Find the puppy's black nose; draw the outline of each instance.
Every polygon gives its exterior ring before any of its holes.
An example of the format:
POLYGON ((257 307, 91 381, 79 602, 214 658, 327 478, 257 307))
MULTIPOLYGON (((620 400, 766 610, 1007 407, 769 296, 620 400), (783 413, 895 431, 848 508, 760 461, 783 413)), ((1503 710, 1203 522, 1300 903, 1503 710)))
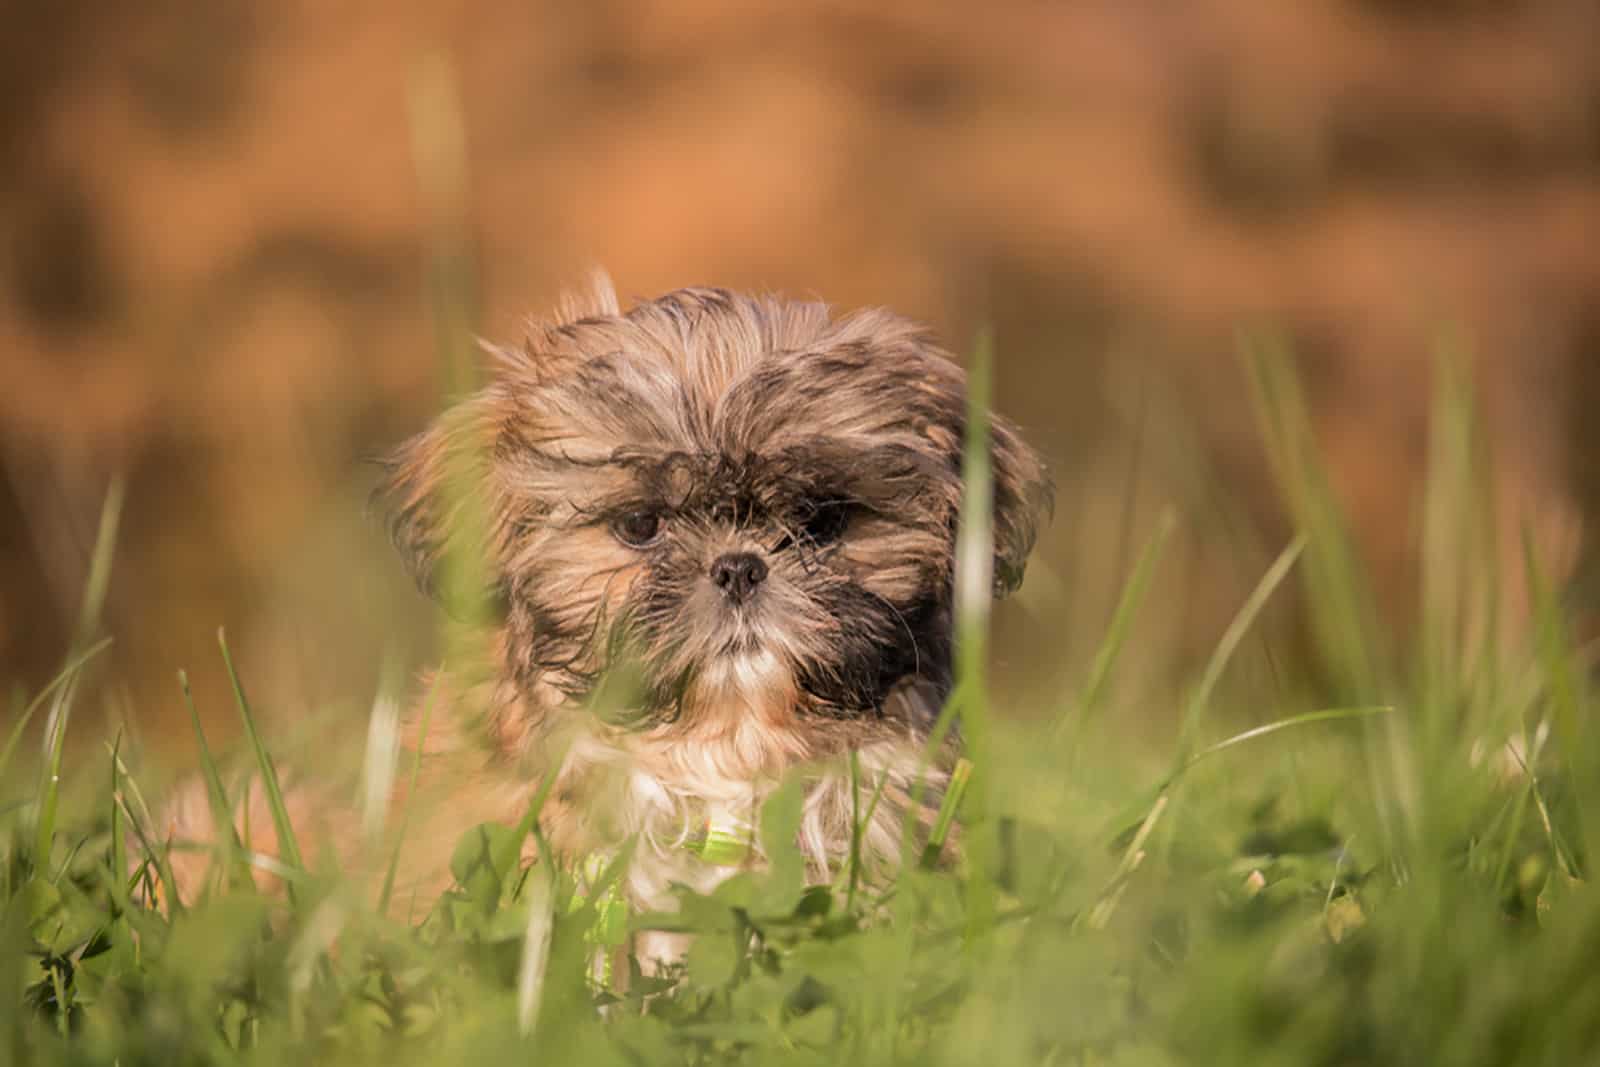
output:
POLYGON ((759 556, 748 552, 726 554, 717 559, 710 568, 710 578, 734 603, 743 603, 769 574, 767 565, 759 556))

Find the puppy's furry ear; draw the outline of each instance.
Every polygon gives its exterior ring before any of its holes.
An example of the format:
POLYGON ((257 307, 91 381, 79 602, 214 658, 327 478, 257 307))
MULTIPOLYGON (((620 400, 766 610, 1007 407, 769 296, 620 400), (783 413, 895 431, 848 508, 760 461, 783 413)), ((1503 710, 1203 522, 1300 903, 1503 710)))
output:
POLYGON ((994 592, 997 597, 1006 596, 1020 586, 1039 529, 1053 513, 1054 491, 1050 477, 1039 457, 1022 439, 1011 425, 997 416, 991 420, 990 457, 994 488, 993 510, 994 570, 994 592))
MULTIPOLYGON (((506 531, 502 526, 508 510, 497 493, 491 461, 506 394, 495 384, 446 410, 429 428, 401 445, 383 461, 385 477, 372 496, 385 514, 391 539, 421 590, 440 600, 459 618, 486 602, 496 605, 503 592, 504 577, 497 562, 506 531)), ((541 363, 556 357, 539 350, 535 340, 569 322, 619 313, 619 301, 608 273, 594 267, 579 288, 564 291, 550 319, 530 322, 526 344, 503 348, 483 343, 500 380, 537 380, 551 368, 541 363)))
MULTIPOLYGON (((968 401, 966 375, 957 362, 923 328, 889 313, 875 310, 859 313, 841 322, 841 340, 863 343, 881 352, 880 366, 894 367, 896 374, 912 373, 917 387, 905 395, 921 398, 917 404, 923 436, 954 473, 963 464, 968 401)), ((989 449, 992 477, 993 595, 1002 598, 1019 587, 1039 530, 1053 513, 1054 487, 1039 456, 1007 420, 991 412, 989 449)))
POLYGON ((420 589, 442 601, 458 615, 495 596, 501 581, 491 549, 496 511, 490 464, 494 425, 493 398, 485 391, 451 407, 427 429, 403 443, 381 463, 386 474, 373 495, 374 504, 385 513, 391 539, 420 589))

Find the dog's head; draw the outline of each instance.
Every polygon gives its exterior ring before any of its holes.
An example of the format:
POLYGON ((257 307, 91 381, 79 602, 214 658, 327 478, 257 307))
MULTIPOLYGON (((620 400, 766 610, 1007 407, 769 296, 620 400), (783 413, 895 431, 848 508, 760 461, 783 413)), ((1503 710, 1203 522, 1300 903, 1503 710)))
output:
MULTIPOLYGON (((494 380, 393 456, 386 488, 396 543, 425 587, 454 547, 482 558, 502 628, 508 670, 524 688, 550 684, 579 698, 625 659, 642 679, 632 717, 649 726, 750 713, 765 719, 864 719, 879 713, 891 688, 907 678, 947 681, 966 398, 962 370, 915 324, 880 310, 833 318, 825 305, 749 297, 717 289, 683 289, 623 311, 603 280, 589 300, 511 350, 498 350, 494 380)), ((1003 420, 992 423, 994 586, 1000 595, 1017 585, 1051 493, 1039 460, 1003 420)))

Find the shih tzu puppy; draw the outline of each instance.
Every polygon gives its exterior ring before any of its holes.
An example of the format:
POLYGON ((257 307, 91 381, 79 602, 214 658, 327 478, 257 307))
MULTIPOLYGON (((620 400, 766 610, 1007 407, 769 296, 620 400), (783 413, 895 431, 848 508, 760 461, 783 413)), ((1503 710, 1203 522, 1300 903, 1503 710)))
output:
MULTIPOLYGON (((435 711, 423 738, 419 796, 393 800, 417 817, 402 846, 403 875, 423 890, 445 888, 453 839, 482 820, 516 824, 547 775, 555 775, 538 820, 556 856, 573 863, 635 843, 623 890, 636 908, 667 908, 674 882, 707 890, 732 869, 693 846, 709 832, 749 840, 762 801, 788 772, 805 775, 799 845, 815 879, 837 871, 852 849, 852 752, 863 793, 884 789, 859 845, 868 864, 893 864, 919 773, 936 807, 948 763, 923 751, 950 683, 955 549, 967 404, 963 372, 920 326, 880 309, 835 317, 826 306, 704 288, 684 289, 622 310, 608 280, 602 278, 514 347, 495 349, 491 381, 393 454, 380 492, 396 546, 424 589, 436 590, 453 557, 481 579, 489 631, 479 662, 450 664, 432 685, 435 711)), ((994 595, 1016 588, 1051 495, 1042 464, 1008 423, 991 423, 994 595)), ((351 816, 304 788, 291 793, 291 807, 343 851, 358 834, 351 816)), ((175 808, 170 827, 176 837, 208 837, 202 794, 175 808)), ((275 842, 263 802, 249 805, 255 848, 270 852, 275 842)), ((196 885, 200 871, 189 858, 179 884, 196 885)))

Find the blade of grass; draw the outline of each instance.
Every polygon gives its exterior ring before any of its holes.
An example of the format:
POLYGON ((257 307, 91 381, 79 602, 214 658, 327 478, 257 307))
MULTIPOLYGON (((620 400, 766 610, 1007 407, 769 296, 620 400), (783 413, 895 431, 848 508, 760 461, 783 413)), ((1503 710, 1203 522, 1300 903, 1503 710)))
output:
POLYGON ((111 843, 110 858, 111 875, 108 882, 112 897, 112 915, 118 919, 129 910, 129 902, 126 891, 126 882, 129 865, 126 847, 123 816, 116 798, 121 796, 120 753, 122 733, 119 729, 111 746, 110 772, 111 802, 109 814, 109 822, 111 843))
MULTIPOLYGON (((279 854, 285 866, 297 870, 303 870, 304 866, 273 760, 259 734, 255 719, 234 665, 223 628, 218 629, 218 640, 223 659, 250 744, 257 761, 275 830, 279 854)), ((292 903, 294 900, 294 882, 290 881, 285 883, 292 903)))
MULTIPOLYGON (((165 891, 169 914, 174 916, 185 911, 185 906, 178 893, 176 878, 170 864, 168 843, 163 843, 158 847, 128 802, 129 796, 133 796, 143 807, 143 802, 131 777, 127 775, 126 766, 120 766, 119 771, 123 785, 130 788, 119 791, 114 797, 114 801, 121 809, 139 842, 141 853, 146 859, 145 870, 153 863, 157 879, 165 891)), ((153 892, 148 899, 156 899, 153 892)))
POLYGON ((538 825, 538 820, 544 805, 558 778, 567 753, 563 749, 552 762, 531 799, 525 812, 512 835, 508 835, 494 850, 491 859, 496 871, 510 873, 521 852, 522 844, 538 825))
POLYGON ((270 874, 284 882, 287 887, 308 884, 313 876, 302 868, 288 866, 278 857, 268 854, 246 850, 241 855, 242 861, 254 868, 270 874))
POLYGON ((111 645, 113 638, 106 637, 74 656, 34 698, 19 715, 8 737, 4 748, 0 750, 0 781, 4 781, 10 761, 31 718, 47 699, 70 680, 88 661, 111 645))
POLYGON ((415 747, 413 754, 408 783, 394 845, 381 887, 377 911, 379 916, 387 914, 401 853, 410 824, 414 799, 420 778, 422 756, 425 750, 431 718, 443 671, 434 676, 423 705, 415 747))
POLYGON ((1468 543, 1472 530, 1472 482, 1471 397, 1457 362, 1446 349, 1435 360, 1435 393, 1430 412, 1428 472, 1424 489, 1421 557, 1420 670, 1419 696, 1422 707, 1423 747, 1430 755, 1438 751, 1447 734, 1456 734, 1455 725, 1443 720, 1460 707, 1463 683, 1461 664, 1469 564, 1468 543))
MULTIPOLYGON (((1588 712, 1587 692, 1574 666, 1575 656, 1564 615, 1538 557, 1531 528, 1525 525, 1523 529, 1524 562, 1529 593, 1533 604, 1537 658, 1544 677, 1560 757, 1576 782, 1594 781, 1592 760, 1589 756, 1586 723, 1588 712)), ((1585 839, 1585 831, 1591 824, 1584 790, 1573 790, 1573 817, 1577 819, 1579 840, 1585 839)))
MULTIPOLYGON (((478 315, 478 289, 469 221, 466 132, 455 68, 446 56, 436 53, 425 56, 413 72, 409 89, 408 116, 414 164, 428 217, 427 301, 445 397, 451 408, 477 388, 475 325, 478 315)), ((448 660, 464 663, 473 661, 492 615, 491 580, 486 564, 491 516, 480 491, 486 442, 468 433, 456 435, 446 455, 439 507, 451 517, 451 530, 436 568, 436 589, 449 617, 462 625, 445 624, 443 636, 448 660)))
POLYGON ((526 892, 529 910, 518 971, 516 1000, 518 1030, 526 1038, 537 1026, 549 954, 554 915, 553 870, 542 862, 531 875, 526 892))
POLYGON ((1531 788, 1518 791, 1502 845, 1500 858, 1497 864, 1494 883, 1497 896, 1503 898, 1507 890, 1507 882, 1518 842, 1526 816, 1526 811, 1531 795, 1531 788))
POLYGON ((851 800, 851 836, 848 860, 848 877, 846 899, 846 912, 853 911, 855 896, 859 883, 861 856, 861 847, 864 824, 861 819, 859 751, 853 748, 848 752, 848 767, 850 778, 851 800))
MULTIPOLYGON (((955 683, 925 741, 902 821, 900 868, 902 884, 914 868, 918 851, 916 829, 926 790, 927 770, 941 750, 958 716, 962 721, 965 746, 978 788, 969 778, 965 849, 969 867, 964 946, 969 964, 993 916, 992 859, 997 850, 987 816, 983 767, 987 764, 988 743, 984 681, 988 616, 993 594, 992 473, 989 456, 989 402, 992 336, 985 330, 978 336, 968 377, 966 437, 963 458, 963 493, 957 543, 955 683)), ((884 960, 885 974, 903 974, 912 960, 912 893, 898 891, 894 903, 894 932, 884 960)), ((875 1028, 892 1053, 900 1028, 903 995, 896 982, 882 986, 882 1022, 875 1028)))
POLYGON ((1276 338, 1257 335, 1246 337, 1243 344, 1252 393, 1271 464, 1294 520, 1307 539, 1304 574, 1310 597, 1312 621, 1321 650, 1340 681, 1358 701, 1372 701, 1384 688, 1370 636, 1377 634, 1376 611, 1317 448, 1308 411, 1285 346, 1276 338))
POLYGON ((958 760, 947 784, 943 800, 939 808, 930 834, 925 856, 930 866, 941 854, 957 812, 961 806, 973 765, 965 758, 958 760))
POLYGON ((202 723, 193 700, 191 686, 185 670, 179 670, 177 676, 184 702, 190 716, 196 738, 202 774, 207 788, 209 805, 214 824, 219 828, 218 840, 214 842, 227 885, 236 884, 236 875, 242 876, 243 884, 250 884, 248 871, 238 864, 236 857, 243 847, 238 836, 232 805, 205 736, 202 723))
MULTIPOLYGON (((842 879, 846 884, 847 913, 853 909, 856 894, 861 884, 861 848, 866 830, 871 825, 890 778, 887 768, 879 774, 863 811, 859 803, 860 777, 859 753, 853 748, 849 755, 849 767, 852 785, 852 838, 850 866, 833 885, 836 892, 842 879)), ((919 783, 933 757, 933 749, 925 745, 922 757, 923 762, 918 771, 919 783)), ((944 732, 937 730, 937 722, 935 732, 941 745, 944 732)))
POLYGON ((1134 545, 1134 531, 1142 479, 1146 437, 1149 428, 1150 406, 1150 374, 1143 361, 1132 361, 1136 380, 1135 412, 1132 419, 1132 437, 1129 447, 1128 466, 1123 481, 1123 489, 1117 528, 1115 568, 1113 574, 1127 573, 1128 555, 1134 545))
POLYGON ((1237 649, 1249 632, 1266 604, 1300 557, 1305 545, 1304 535, 1298 535, 1286 547, 1261 578, 1232 621, 1212 654, 1187 706, 1180 744, 1180 760, 1186 758, 1205 711, 1209 705, 1214 691, 1237 649))
POLYGON ((394 693, 394 687, 384 681, 374 702, 370 716, 363 765, 361 799, 361 819, 363 836, 368 846, 378 844, 385 829, 398 767, 400 750, 399 720, 400 716, 399 702, 394 693))
MULTIPOLYGON (((1535 805, 1556 866, 1570 879, 1579 879, 1581 875, 1575 856, 1552 821, 1536 769, 1548 732, 1542 729, 1536 729, 1532 745, 1528 744, 1526 738, 1521 746, 1507 746, 1507 750, 1521 769, 1526 779, 1526 794, 1535 805)), ((1497 879, 1497 891, 1504 893, 1504 878, 1509 864, 1510 852, 1515 843, 1514 835, 1507 840, 1507 852, 1503 858, 1497 879)))
POLYGON ((1182 774, 1204 759, 1249 741, 1300 726, 1329 721, 1364 719, 1392 714, 1395 710, 1393 706, 1383 705, 1326 709, 1303 713, 1246 730, 1208 746, 1191 756, 1176 773, 1182 774))
POLYGON ((60 1037, 64 1040, 69 1038, 71 1033, 71 1015, 73 1006, 67 992, 62 974, 64 968, 51 964, 48 971, 55 999, 55 1017, 60 1037))
POLYGON ((1544 678, 1558 739, 1569 752, 1578 751, 1584 720, 1580 684, 1573 668, 1573 654, 1565 620, 1550 583, 1539 560, 1531 528, 1524 524, 1522 534, 1525 575, 1534 610, 1536 648, 1541 672, 1544 678))
POLYGON ((1124 806, 1112 821, 1108 836, 1120 837, 1136 814, 1147 811, 1157 798, 1168 793, 1181 778, 1198 763, 1240 745, 1290 729, 1324 722, 1367 719, 1392 714, 1395 708, 1385 705, 1321 709, 1292 716, 1242 731, 1197 751, 1153 786, 1144 791, 1135 801, 1124 806))
MULTIPOLYGON (((40 802, 36 829, 34 859, 36 872, 47 872, 54 840, 65 737, 81 672, 74 671, 67 682, 57 690, 52 700, 45 733, 45 766, 39 792, 40 802)), ((120 478, 113 479, 103 502, 71 651, 74 655, 91 639, 99 626, 109 580, 116 539, 125 492, 125 482, 120 478)))
POLYGON ((993 334, 985 328, 976 339, 967 373, 966 437, 963 460, 963 496, 956 542, 955 611, 955 674, 966 697, 960 707, 965 755, 971 770, 965 783, 965 825, 964 850, 967 863, 967 917, 966 949, 969 955, 978 952, 994 919, 994 868, 999 843, 990 814, 990 778, 994 771, 987 701, 987 636, 993 593, 994 544, 993 537, 993 477, 990 452, 990 412, 993 360, 993 334))
POLYGON ((1057 737, 1071 731, 1073 738, 1071 749, 1075 753, 1090 718, 1100 705, 1115 667, 1121 655, 1143 602, 1153 575, 1176 523, 1175 517, 1168 511, 1162 515, 1155 530, 1141 552, 1124 586, 1105 635, 1092 663, 1088 678, 1075 703, 1069 705, 1069 712, 1058 721, 1055 728, 1057 737))
MULTIPOLYGON (((1390 690, 1389 669, 1379 650, 1391 647, 1380 626, 1373 595, 1318 448, 1310 415, 1285 343, 1280 338, 1260 333, 1243 336, 1241 350, 1268 456, 1291 516, 1307 540, 1302 567, 1308 618, 1320 657, 1341 702, 1359 705, 1382 704, 1390 690)), ((1386 854, 1399 864, 1399 847, 1419 841, 1422 791, 1405 718, 1385 715, 1383 735, 1368 731, 1363 742, 1369 795, 1386 854)))
POLYGON ((1163 791, 1157 797, 1142 821, 1125 851, 1111 879, 1095 904, 1086 914, 1080 916, 1091 929, 1103 929, 1108 923, 1130 879, 1142 864, 1145 856, 1144 847, 1170 800, 1170 795, 1163 791))
POLYGON ((53 847, 59 800, 59 784, 64 748, 64 740, 72 702, 76 687, 76 678, 60 689, 52 701, 47 723, 45 739, 46 747, 45 769, 40 787, 40 803, 33 854, 36 873, 47 877, 53 847))
POLYGON ((414 162, 430 222, 428 276, 430 302, 438 350, 442 357, 446 391, 451 398, 463 397, 475 387, 477 374, 472 359, 476 296, 469 223, 466 136, 456 74, 447 57, 437 53, 425 56, 415 69, 409 86, 408 117, 414 162))
MULTIPOLYGON (((1530 772, 1523 788, 1517 791, 1505 832, 1498 863, 1495 868, 1495 894, 1503 899, 1507 891, 1507 882, 1516 850, 1521 838, 1528 805, 1534 796, 1537 787, 1530 772)), ((1524 761, 1518 754, 1517 760, 1526 772, 1531 765, 1536 763, 1548 737, 1548 724, 1542 721, 1533 733, 1531 760, 1524 761)), ((1528 738, 1525 731, 1522 736, 1523 746, 1527 747, 1528 738)), ((1515 754, 1515 749, 1508 743, 1507 747, 1515 754)))
POLYGON ((126 480, 119 476, 111 481, 103 502, 78 618, 76 630, 72 645, 74 651, 81 648, 91 640, 100 623, 109 583, 118 530, 126 492, 126 480))
MULTIPOLYGON (((1209 660, 1200 680, 1187 701, 1175 759, 1175 767, 1181 766, 1191 755, 1200 726, 1215 690, 1238 647, 1253 627, 1260 613, 1300 557, 1305 544, 1304 535, 1296 535, 1262 576, 1227 628, 1209 660)), ((1160 853, 1168 858, 1177 838, 1175 824, 1169 821, 1160 853)))
MULTIPOLYGON (((879 775, 865 809, 857 819, 853 835, 860 838, 871 824, 892 775, 886 768, 879 775)), ((938 737, 938 744, 942 744, 945 730, 940 730, 937 721, 935 730, 930 736, 930 744, 924 746, 916 779, 919 788, 933 757, 934 749, 933 738, 938 737)), ((913 804, 920 803, 921 794, 917 791, 913 804)), ((903 824, 903 831, 908 834, 911 823, 903 824)), ((847 891, 847 902, 853 903, 854 897, 847 891)), ((952 717, 944 723, 947 730, 952 717)), ((851 874, 857 869, 852 867, 851 874)), ((836 880, 835 889, 839 886, 836 880)))

